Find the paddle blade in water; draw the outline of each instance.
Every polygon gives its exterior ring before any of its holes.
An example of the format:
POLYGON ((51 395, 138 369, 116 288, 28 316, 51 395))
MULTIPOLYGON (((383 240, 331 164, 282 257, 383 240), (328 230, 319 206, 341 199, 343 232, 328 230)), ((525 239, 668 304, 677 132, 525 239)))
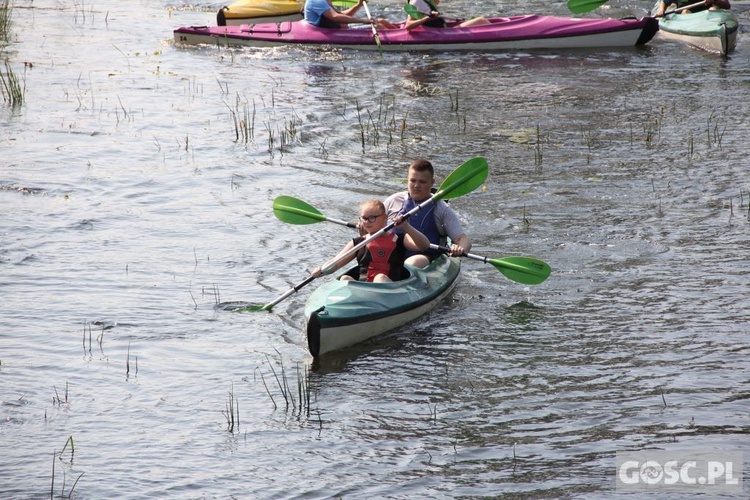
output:
POLYGON ((239 312, 248 312, 263 311, 267 311, 271 312, 272 308, 273 307, 269 304, 264 304, 266 305, 250 305, 240 309, 237 309, 234 311, 239 312))
POLYGON ((498 259, 488 259, 488 262, 494 266, 504 275, 508 278, 514 281, 525 284, 532 285, 540 284, 548 278, 551 272, 550 266, 546 263, 540 260, 528 257, 523 257, 517 256, 498 259))
POLYGON ((223 302, 215 305, 214 308, 216 310, 234 312, 250 312, 255 311, 266 310, 271 311, 270 305, 260 305, 244 301, 234 301, 232 302, 223 302))
POLYGON ((580 14, 589 12, 603 5, 609 1, 607 0, 568 0, 567 5, 569 11, 575 14, 580 14))
POLYGON ((274 200, 273 207, 273 211, 277 218, 283 222, 300 225, 317 223, 326 220, 326 217, 314 207, 301 200, 288 196, 279 196, 274 200))
POLYGON ((464 195, 474 190, 483 184, 488 175, 489 169, 486 159, 480 157, 476 157, 465 162, 446 178, 434 196, 435 200, 456 198, 464 195))

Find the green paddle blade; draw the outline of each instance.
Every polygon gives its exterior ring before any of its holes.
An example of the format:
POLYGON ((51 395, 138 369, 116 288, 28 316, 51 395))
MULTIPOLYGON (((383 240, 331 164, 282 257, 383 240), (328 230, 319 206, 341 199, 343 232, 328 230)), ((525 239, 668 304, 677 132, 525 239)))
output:
POLYGON ((346 9, 347 9, 356 5, 357 1, 355 0, 333 0, 332 3, 335 7, 346 9))
POLYGON ((488 259, 487 261, 498 269, 498 271, 510 279, 517 282, 530 285, 540 284, 548 278, 551 272, 550 266, 546 263, 542 261, 528 257, 522 257, 518 256, 498 259, 488 259))
POLYGON ((436 200, 457 198, 473 191, 484 183, 488 175, 489 169, 486 159, 480 157, 476 157, 465 162, 447 177, 433 197, 436 200))
POLYGON ((250 312, 255 311, 266 310, 271 311, 270 305, 261 305, 248 302, 244 301, 236 301, 232 302, 225 302, 214 305, 214 309, 222 311, 239 312, 250 312))
POLYGON ((421 12, 413 5, 409 3, 405 3, 404 6, 404 10, 407 14, 408 15, 414 19, 421 19, 426 16, 425 15, 425 14, 421 12))
POLYGON ((261 311, 265 310, 270 312, 272 310, 272 306, 270 304, 266 304, 264 305, 255 305, 247 306, 241 309, 236 310, 239 312, 252 312, 261 311))
POLYGON ((273 211, 277 218, 283 222, 300 225, 318 223, 316 222, 326 221, 326 217, 314 207, 301 200, 288 196, 281 196, 277 197, 274 201, 273 206, 273 211))
POLYGON ((609 1, 607 0, 568 0, 567 5, 569 11, 575 14, 580 14, 589 12, 603 5, 609 1))

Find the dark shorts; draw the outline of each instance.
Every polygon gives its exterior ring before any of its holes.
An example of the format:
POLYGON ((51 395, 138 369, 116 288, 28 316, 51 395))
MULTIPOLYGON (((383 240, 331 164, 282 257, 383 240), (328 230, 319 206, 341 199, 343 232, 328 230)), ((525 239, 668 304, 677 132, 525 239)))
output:
POLYGON ((330 20, 324 16, 322 16, 319 23, 318 27, 322 28, 331 29, 342 29, 342 25, 339 24, 330 20))
POLYGON ((423 26, 437 28, 445 28, 446 26, 446 22, 444 18, 440 17, 436 17, 434 18, 430 18, 429 20, 422 24, 423 26))

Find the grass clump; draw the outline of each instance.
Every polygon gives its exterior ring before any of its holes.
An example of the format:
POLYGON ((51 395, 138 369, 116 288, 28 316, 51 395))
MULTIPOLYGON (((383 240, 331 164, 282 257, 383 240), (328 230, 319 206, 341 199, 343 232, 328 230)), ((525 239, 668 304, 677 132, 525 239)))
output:
POLYGON ((13 107, 22 105, 24 101, 25 91, 25 85, 22 85, 20 80, 11 67, 10 62, 6 59, 4 62, 5 72, 0 71, 0 90, 2 91, 3 101, 13 107))

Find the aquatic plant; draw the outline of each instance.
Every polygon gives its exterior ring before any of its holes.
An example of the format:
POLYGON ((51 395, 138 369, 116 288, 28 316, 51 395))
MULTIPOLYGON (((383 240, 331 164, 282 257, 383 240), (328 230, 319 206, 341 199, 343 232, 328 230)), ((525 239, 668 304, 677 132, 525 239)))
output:
POLYGON ((60 397, 58 392, 56 386, 53 386, 55 393, 55 397, 53 397, 53 405, 57 405, 61 406, 68 403, 69 387, 69 385, 67 381, 66 383, 64 395, 64 399, 60 397))
POLYGON ((535 157, 535 166, 542 166, 543 156, 543 144, 541 130, 539 125, 537 123, 536 130, 535 157))
MULTIPOLYGON (((403 141, 406 128, 406 116, 398 120, 395 114, 397 106, 396 105, 395 96, 391 96, 381 95, 378 101, 378 108, 376 112, 371 111, 368 107, 361 106, 359 102, 355 101, 356 109, 360 132, 359 136, 362 148, 362 152, 365 153, 367 144, 377 147, 380 144, 381 136, 387 134, 388 136, 388 144, 392 144, 394 140, 394 132, 398 133, 399 138, 403 141)), ((344 111, 340 115, 345 116, 344 111)))
POLYGON ((459 109, 459 93, 458 89, 456 89, 455 98, 455 100, 449 92, 449 96, 451 101, 451 106, 450 108, 452 112, 458 113, 459 109))
POLYGON ((83 345, 84 353, 88 352, 90 355, 91 351, 91 342, 92 334, 91 325, 84 321, 83 336, 83 345), (87 325, 88 327, 88 351, 86 347, 87 329, 87 325))
POLYGON ((727 127, 727 121, 719 118, 715 118, 715 112, 712 112, 707 121, 707 129, 708 143, 709 149, 714 144, 721 149, 723 137, 727 127), (720 123, 724 125, 720 131, 719 127, 720 123))
POLYGON ((242 142, 247 143, 254 139, 255 131, 255 124, 256 108, 254 99, 252 102, 252 113, 247 99, 241 99, 240 94, 236 94, 234 108, 225 102, 224 103, 227 107, 230 113, 234 127, 235 135, 235 142, 242 142))
MULTIPOLYGON (((291 409, 293 413, 296 412, 300 415, 310 416, 311 405, 312 401, 312 390, 309 382, 310 378, 310 371, 309 367, 300 368, 299 364, 296 365, 295 372, 297 381, 296 386, 296 397, 289 383, 283 361, 280 362, 280 376, 276 371, 267 354, 266 358, 268 362, 279 389, 285 402, 285 411, 291 409)), ((266 382, 262 372, 260 372, 261 379, 266 391, 274 405, 274 409, 278 408, 275 400, 266 382)))
POLYGON ((233 392, 233 383, 230 387, 228 400, 225 405, 225 409, 222 412, 226 419, 227 423, 227 431, 231 433, 239 432, 240 419, 239 414, 239 403, 233 392))
MULTIPOLYGON (((59 453, 53 450, 53 457, 52 472, 50 492, 50 498, 54 498, 55 488, 55 466, 57 460, 63 461, 63 458, 66 450, 70 445, 70 452, 68 464, 72 465, 75 450, 73 438, 71 434, 66 441, 62 449, 59 453)), ((83 472, 78 476, 67 494, 65 491, 65 477, 66 479, 65 471, 63 471, 63 479, 60 494, 60 498, 73 498, 74 489, 84 473, 83 472)))
POLYGON ((0 40, 9 41, 9 37, 11 21, 12 9, 10 4, 10 0, 2 0, 0 3, 0 40))
POLYGON ((25 94, 25 83, 22 85, 18 77, 14 72, 7 58, 4 62, 6 72, 4 73, 0 70, 0 90, 2 90, 3 100, 5 103, 15 107, 23 105, 25 94))
MULTIPOLYGON (((126 379, 127 381, 130 375, 130 348, 131 346, 129 342, 127 350, 126 365, 126 379)), ((135 363, 134 371, 134 375, 136 375, 137 377, 138 369, 138 360, 137 356, 135 356, 134 365, 135 363)))

